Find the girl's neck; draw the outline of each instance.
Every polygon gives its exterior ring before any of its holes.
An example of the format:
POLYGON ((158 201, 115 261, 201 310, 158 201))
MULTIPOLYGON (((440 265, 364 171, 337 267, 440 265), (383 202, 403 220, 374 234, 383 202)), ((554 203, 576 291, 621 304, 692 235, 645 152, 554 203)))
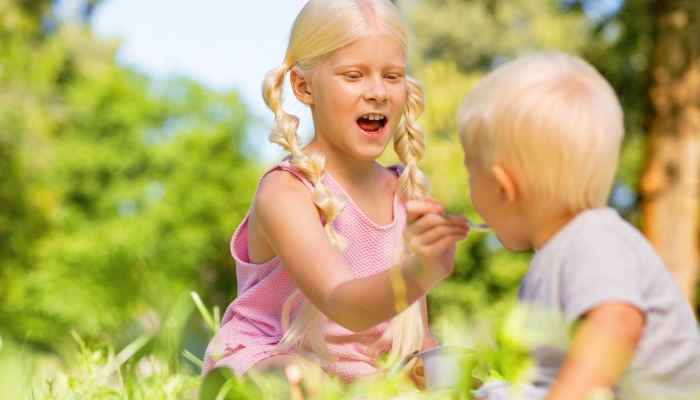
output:
POLYGON ((308 154, 309 152, 314 151, 324 154, 326 161, 324 169, 340 183, 350 184, 360 186, 368 182, 376 182, 377 175, 381 173, 381 166, 374 160, 362 160, 349 154, 341 152, 336 148, 330 146, 326 146, 320 141, 314 139, 308 145, 304 147, 303 151, 308 154))

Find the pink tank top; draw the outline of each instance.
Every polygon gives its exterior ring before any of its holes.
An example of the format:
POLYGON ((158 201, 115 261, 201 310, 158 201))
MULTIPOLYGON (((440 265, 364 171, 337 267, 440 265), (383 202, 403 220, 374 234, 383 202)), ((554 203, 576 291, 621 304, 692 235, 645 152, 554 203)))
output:
MULTIPOLYGON (((208 346, 204 358, 203 375, 217 367, 228 367, 241 377, 251 366, 268 357, 274 355, 273 351, 284 334, 281 322, 281 312, 284 302, 297 288, 276 256, 263 264, 250 264, 248 254, 248 224, 250 210, 232 237, 231 250, 237 266, 238 296, 228 307, 223 317, 220 328, 208 346)), ((405 223, 405 204, 395 193, 393 205, 393 221, 390 225, 379 226, 366 217, 341 186, 329 174, 324 173, 322 181, 328 189, 344 194, 349 199, 345 208, 333 223, 338 233, 348 240, 348 245, 343 255, 357 277, 364 277, 387 269, 409 256, 410 252, 405 245, 402 234, 405 223)), ((321 366, 326 372, 337 375, 346 382, 365 377, 376 371, 377 365, 375 357, 368 353, 368 349, 387 330, 388 322, 382 323, 364 332, 355 333, 328 319, 325 328, 325 342, 336 360, 332 362, 322 362, 321 366)), ((303 182, 309 190, 313 192, 313 185, 285 159, 265 173, 261 180, 272 171, 281 170, 290 172, 303 182)), ((404 167, 393 165, 387 168, 400 175, 404 167)))

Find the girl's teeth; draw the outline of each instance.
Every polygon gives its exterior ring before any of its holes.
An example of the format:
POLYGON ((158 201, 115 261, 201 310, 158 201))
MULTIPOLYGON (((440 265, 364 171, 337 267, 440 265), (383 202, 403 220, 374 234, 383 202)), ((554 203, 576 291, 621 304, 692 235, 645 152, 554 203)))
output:
POLYGON ((363 115, 362 117, 363 119, 372 120, 383 120, 385 117, 382 115, 373 115, 369 114, 371 115, 363 115))

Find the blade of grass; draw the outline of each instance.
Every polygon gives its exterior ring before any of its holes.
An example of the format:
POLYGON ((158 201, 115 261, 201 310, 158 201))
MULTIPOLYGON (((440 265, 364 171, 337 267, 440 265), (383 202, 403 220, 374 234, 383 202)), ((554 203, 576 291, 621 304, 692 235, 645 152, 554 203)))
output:
POLYGON ((172 371, 179 370, 181 343, 187 323, 190 318, 196 306, 191 297, 189 289, 180 293, 163 320, 162 326, 156 334, 151 352, 161 360, 167 362, 172 371))
POLYGON ((86 345, 85 343, 80 337, 74 329, 73 331, 72 329, 71 334, 76 341, 79 345, 82 353, 86 353, 86 345))
POLYGON ((219 306, 214 306, 214 321, 217 327, 220 326, 221 322, 220 310, 219 306))
POLYGON ((237 384, 237 380, 233 379, 229 379, 221 388, 218 393, 215 399, 216 400, 223 400, 230 390, 237 384))
POLYGON ((200 297, 196 292, 192 291, 190 294, 196 305, 206 324, 209 328, 212 333, 216 333, 218 329, 218 325, 216 325, 213 318, 209 312, 204 305, 200 297))
POLYGON ((137 352, 142 348, 153 338, 153 334, 148 331, 137 338, 125 347, 114 357, 113 361, 109 363, 108 367, 104 371, 105 375, 109 376, 117 369, 128 360, 137 352))
POLYGON ((117 355, 115 360, 118 366, 120 366, 129 359, 139 350, 143 347, 153 338, 153 334, 149 332, 146 332, 133 341, 121 350, 117 355))
POLYGON ((203 361, 201 360, 189 351, 185 349, 185 350, 182 351, 182 355, 187 359, 200 368, 200 369, 203 368, 203 361))

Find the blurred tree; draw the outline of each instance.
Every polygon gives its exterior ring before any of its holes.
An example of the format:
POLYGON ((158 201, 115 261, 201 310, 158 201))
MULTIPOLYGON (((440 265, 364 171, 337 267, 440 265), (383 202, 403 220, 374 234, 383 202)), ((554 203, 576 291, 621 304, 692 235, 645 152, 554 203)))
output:
POLYGON ((416 58, 429 61, 434 60, 444 60, 454 62, 462 72, 486 72, 510 59, 537 51, 556 49, 571 53, 581 53, 587 46, 593 29, 588 19, 581 12, 565 12, 552 0, 536 0, 525 2, 510 0, 427 0, 419 2, 406 0, 401 3, 415 27, 415 47, 418 52, 416 58))
POLYGON ((642 201, 641 206, 643 231, 654 245, 688 299, 693 303, 695 298, 700 258, 698 253, 700 189, 699 185, 700 163, 700 2, 692 0, 655 0, 650 3, 655 25, 653 46, 649 63, 649 75, 651 83, 648 93, 652 107, 647 117, 648 129, 646 165, 640 186, 642 201))
POLYGON ((111 336, 161 323, 157 315, 164 315, 183 291, 195 289, 223 308, 235 295, 234 264, 228 250, 229 238, 247 210, 260 171, 256 163, 243 152, 240 145, 250 122, 247 109, 235 93, 214 93, 184 79, 158 83, 114 63, 115 44, 96 39, 78 20, 51 25, 51 2, 3 1, 0 5, 0 215, 0 334, 62 350, 73 329, 84 337, 111 336))

